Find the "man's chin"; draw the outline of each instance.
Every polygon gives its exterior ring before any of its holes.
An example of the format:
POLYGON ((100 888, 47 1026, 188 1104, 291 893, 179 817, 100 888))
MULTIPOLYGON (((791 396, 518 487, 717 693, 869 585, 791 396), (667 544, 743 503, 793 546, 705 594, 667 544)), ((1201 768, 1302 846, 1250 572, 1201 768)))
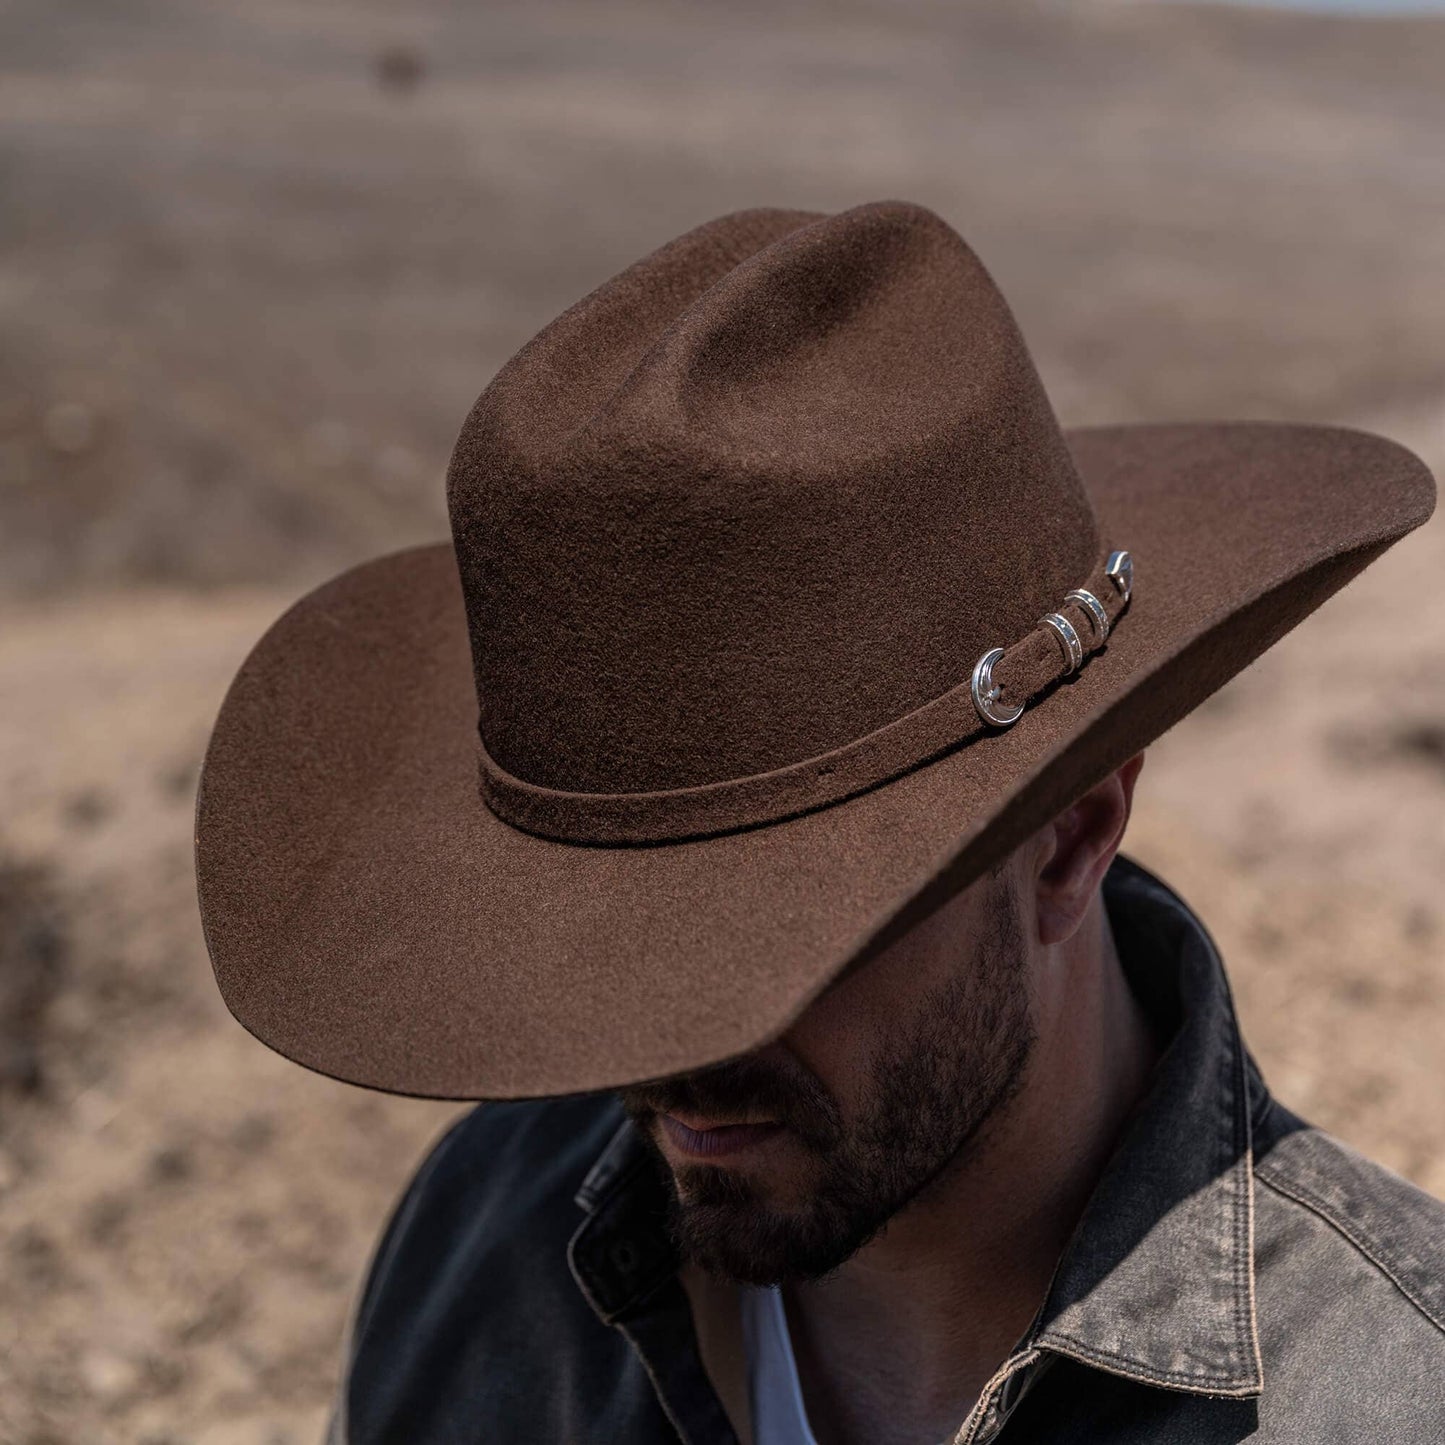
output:
POLYGON ((713 1183, 732 1192, 731 1198, 721 1199, 714 1194, 704 1201, 680 1192, 674 1199, 672 1232, 682 1254, 711 1275, 742 1284, 769 1286, 817 1280, 836 1269, 855 1253, 864 1240, 839 1230, 823 1209, 788 1210, 768 1201, 741 1179, 730 1179, 727 1184, 713 1183))
POLYGON ((817 1279, 841 1265, 864 1241, 829 1196, 827 1167, 815 1160, 807 1149, 785 1150, 754 1161, 713 1164, 674 1161, 660 1145, 653 1126, 643 1134, 669 1179, 669 1230, 680 1253, 709 1274, 738 1283, 767 1286, 817 1279))
POLYGON ((800 1278, 794 1260, 795 1251, 784 1221, 765 1211, 746 1214, 713 1206, 692 1208, 684 1206, 679 1212, 677 1235, 682 1254, 709 1274, 735 1283, 762 1286, 780 1285, 800 1278))

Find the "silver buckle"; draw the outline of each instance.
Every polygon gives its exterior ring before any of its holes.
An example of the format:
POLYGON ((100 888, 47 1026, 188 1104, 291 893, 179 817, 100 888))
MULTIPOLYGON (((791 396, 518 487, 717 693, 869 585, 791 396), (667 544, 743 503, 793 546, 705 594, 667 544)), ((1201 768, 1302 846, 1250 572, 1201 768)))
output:
POLYGON ((998 660, 1004 656, 1004 649, 996 647, 987 651, 980 657, 973 670, 971 684, 972 699, 979 715, 985 722, 997 727, 1009 727, 1024 713, 1024 703, 1016 704, 1012 710, 997 705, 1002 689, 993 682, 992 671, 998 660))

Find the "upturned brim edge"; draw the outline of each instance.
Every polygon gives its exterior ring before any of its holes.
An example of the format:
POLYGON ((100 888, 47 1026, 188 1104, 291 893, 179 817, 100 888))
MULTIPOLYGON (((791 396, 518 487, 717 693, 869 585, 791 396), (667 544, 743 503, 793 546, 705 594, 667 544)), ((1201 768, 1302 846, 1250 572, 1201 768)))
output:
POLYGON ((528 1098, 610 1088, 698 1068, 744 1053, 779 1035, 836 977, 884 948, 1228 681, 1433 510, 1435 488, 1425 465, 1398 444, 1356 430, 1258 423, 1099 427, 1065 433, 1106 535, 1134 554, 1137 572, 1128 616, 1103 648, 1006 731, 983 737, 871 791, 788 820, 703 839, 647 846, 575 845, 526 834, 490 813, 478 791, 474 679, 455 557, 449 542, 393 554, 351 569, 302 598, 259 641, 228 690, 206 753, 196 805, 196 869, 202 923, 218 986, 234 1017, 270 1048, 322 1074, 387 1092, 448 1099, 528 1098))

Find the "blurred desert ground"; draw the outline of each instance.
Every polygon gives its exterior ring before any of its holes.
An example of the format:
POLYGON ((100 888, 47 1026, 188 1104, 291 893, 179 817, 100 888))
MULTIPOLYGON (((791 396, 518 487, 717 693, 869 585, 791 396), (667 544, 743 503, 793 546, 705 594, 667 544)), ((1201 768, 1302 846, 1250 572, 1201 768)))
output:
MULTIPOLYGON (((319 1435, 349 1298, 389 1202, 452 1107, 371 1096, 276 1059, 229 1019, 212 985, 194 909, 190 833, 196 767, 222 690, 251 642, 300 590, 377 551, 444 533, 442 470, 463 414, 498 364, 562 307, 655 245, 714 214, 756 203, 836 208, 889 196, 929 203, 971 239, 1012 300, 1066 423, 1224 415, 1340 422, 1383 431, 1445 468, 1445 20, 1372 20, 1126 3, 553 4, 9 0, 0 9, 0 1059, 0 1433, 5 1445, 298 1445, 319 1435)), ((1202 909, 1230 961, 1248 1037, 1284 1099, 1436 1193, 1445 1195, 1445 527, 1438 521, 1408 540, 1150 753, 1129 847, 1202 909)))

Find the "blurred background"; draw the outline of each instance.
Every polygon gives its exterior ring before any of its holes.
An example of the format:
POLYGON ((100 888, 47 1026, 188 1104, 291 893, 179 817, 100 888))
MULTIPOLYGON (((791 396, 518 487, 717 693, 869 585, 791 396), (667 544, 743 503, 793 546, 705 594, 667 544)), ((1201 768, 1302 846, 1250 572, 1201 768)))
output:
MULTIPOLYGON (((445 534, 442 474, 462 417, 498 365, 567 304, 658 244, 728 209, 764 204, 830 209, 892 197, 929 204, 971 241, 1010 298, 1065 423, 1228 416, 1348 423, 1396 437, 1445 470, 1445 19, 1111 0, 839 0, 830 4, 309 0, 4 0, 0 22, 0 1435, 6 1445, 302 1445, 321 1431, 348 1304, 387 1206, 452 1107, 368 1095, 286 1065, 228 1019, 211 980, 194 906, 190 835, 196 774, 215 708, 248 646, 297 593, 375 552, 445 534)), ((1213 926, 1233 971, 1247 1037, 1283 1099, 1437 1194, 1445 1195, 1445 522, 1416 533, 1150 752, 1128 849, 1174 882, 1213 926)))

